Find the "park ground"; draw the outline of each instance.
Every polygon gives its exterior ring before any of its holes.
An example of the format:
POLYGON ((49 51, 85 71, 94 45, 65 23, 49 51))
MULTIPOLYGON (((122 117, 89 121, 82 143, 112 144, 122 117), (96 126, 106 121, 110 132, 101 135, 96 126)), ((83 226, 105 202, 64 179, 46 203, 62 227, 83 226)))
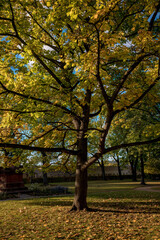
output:
MULTIPOLYGON (((124 239, 129 240, 133 239, 144 240, 160 240, 160 181, 152 182, 147 182, 147 185, 141 188, 140 183, 134 183, 130 181, 89 181, 88 200, 88 204, 93 210, 89 212, 84 211, 76 212, 69 212, 73 199, 73 195, 44 197, 28 199, 14 200, 0 201, 0 239, 2 240, 37 239, 56 240, 60 239, 79 240, 108 240, 124 239)), ((60 183, 58 185, 67 186, 72 194, 74 191, 74 183, 60 183)))

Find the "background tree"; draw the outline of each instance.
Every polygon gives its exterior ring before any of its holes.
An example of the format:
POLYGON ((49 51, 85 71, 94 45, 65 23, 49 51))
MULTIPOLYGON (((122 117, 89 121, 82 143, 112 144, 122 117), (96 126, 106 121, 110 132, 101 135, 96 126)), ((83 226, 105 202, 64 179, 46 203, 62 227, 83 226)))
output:
POLYGON ((101 169, 102 175, 102 179, 105 180, 106 180, 105 166, 104 160, 102 156, 99 160, 98 158, 98 163, 101 169))
POLYGON ((144 168, 145 174, 146 174, 151 177, 153 178, 157 177, 155 178, 160 178, 160 156, 159 145, 157 144, 153 144, 155 145, 149 145, 147 149, 147 160, 145 166, 145 170, 144 168))
POLYGON ((159 32, 155 31, 155 22, 158 26, 157 16, 160 9, 160 2, 156 0, 149 1, 112 0, 96 1, 56 0, 40 1, 2 0, 0 7, 0 33, 1 39, 0 43, 1 55, 0 98, 1 124, 3 128, 14 125, 17 129, 26 124, 26 128, 31 131, 21 144, 16 144, 12 141, 1 138, 0 147, 19 148, 33 151, 61 153, 76 157, 76 169, 75 196, 72 209, 76 210, 87 209, 87 169, 102 156, 110 151, 126 147, 141 145, 160 141, 160 137, 156 131, 152 139, 144 136, 141 141, 129 142, 107 148, 107 137, 110 129, 115 123, 116 116, 137 106, 146 99, 150 99, 147 104, 152 105, 159 101, 158 90, 158 82, 160 78, 159 61, 160 53, 159 32), (92 153, 88 154, 88 143, 96 133, 99 142, 92 153), (104 121, 101 128, 98 123, 99 117, 104 121))

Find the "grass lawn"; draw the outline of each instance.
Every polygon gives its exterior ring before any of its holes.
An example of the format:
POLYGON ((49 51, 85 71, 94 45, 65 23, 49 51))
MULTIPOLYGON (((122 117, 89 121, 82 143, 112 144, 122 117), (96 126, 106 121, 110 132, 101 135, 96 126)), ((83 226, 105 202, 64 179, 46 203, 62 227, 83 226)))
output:
MULTIPOLYGON (((7 239, 48 239, 52 240, 61 239, 69 239, 78 240, 76 239, 91 240, 105 240, 124 239, 129 240, 133 239, 146 240, 160 240, 160 192, 154 192, 138 191, 134 189, 141 185, 130 182, 123 181, 119 183, 118 181, 95 181, 89 182, 88 201, 88 205, 95 210, 91 212, 69 212, 73 199, 73 195, 62 197, 58 196, 54 197, 37 198, 26 200, 16 200, 0 201, 0 240, 7 239)), ((74 183, 69 183, 61 183, 58 185, 68 186, 70 191, 73 192, 74 187, 74 183)), ((157 189, 159 188, 160 182, 149 183, 153 185, 157 184, 157 189)))

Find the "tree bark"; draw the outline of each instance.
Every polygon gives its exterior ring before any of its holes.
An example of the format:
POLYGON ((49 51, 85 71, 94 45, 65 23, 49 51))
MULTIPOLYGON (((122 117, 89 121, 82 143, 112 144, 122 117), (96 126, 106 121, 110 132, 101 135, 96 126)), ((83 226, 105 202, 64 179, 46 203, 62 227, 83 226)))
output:
POLYGON ((117 157, 117 164, 119 176, 120 181, 121 180, 123 180, 123 177, 121 172, 120 161, 118 155, 117 157))
POLYGON ((102 174, 102 179, 105 180, 106 180, 105 168, 104 164, 103 157, 101 157, 101 163, 99 159, 98 162, 100 166, 102 174))
POLYGON ((46 186, 48 185, 48 180, 47 173, 43 171, 43 185, 46 186))
POLYGON ((129 163, 130 162, 132 174, 132 181, 137 181, 137 170, 138 156, 136 157, 135 162, 132 158, 131 160, 132 156, 128 156, 130 157, 129 163))
MULTIPOLYGON (((44 186, 47 186, 48 185, 48 181, 47 172, 44 171, 42 167, 43 181, 44 186)), ((47 156, 45 152, 41 152, 42 156, 45 157, 47 156)), ((44 166, 45 163, 45 160, 43 158, 42 162, 44 166)))
POLYGON ((86 168, 82 170, 81 168, 83 164, 87 161, 87 140, 88 139, 84 138, 78 141, 78 147, 80 150, 80 151, 77 157, 77 164, 75 182, 75 194, 73 204, 71 210, 78 210, 76 211, 84 210, 88 210, 87 201, 87 197, 88 181, 87 168, 86 168))
POLYGON ((73 203, 71 211, 72 210, 79 210, 77 211, 84 210, 88 210, 87 201, 87 191, 88 187, 87 174, 87 169, 80 171, 82 170, 77 168, 76 171, 75 188, 75 194, 73 203))
POLYGON ((145 180, 144 167, 143 155, 141 152, 140 156, 141 168, 141 185, 145 185, 145 180))

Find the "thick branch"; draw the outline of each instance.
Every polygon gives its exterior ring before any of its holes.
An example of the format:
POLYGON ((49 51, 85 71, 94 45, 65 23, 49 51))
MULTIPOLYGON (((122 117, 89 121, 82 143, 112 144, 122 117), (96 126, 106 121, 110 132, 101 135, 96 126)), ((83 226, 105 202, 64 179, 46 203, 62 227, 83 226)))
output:
POLYGON ((136 142, 130 143, 122 144, 115 146, 105 149, 104 154, 105 154, 114 150, 118 150, 118 149, 130 147, 134 146, 138 146, 150 144, 160 141, 160 136, 154 139, 140 142, 136 142))
POLYGON ((61 109, 67 113, 72 115, 73 116, 77 117, 75 118, 80 118, 77 114, 63 106, 62 106, 59 104, 55 104, 50 101, 39 98, 34 97, 29 95, 27 95, 20 93, 10 90, 4 86, 4 85, 1 81, 0 84, 5 91, 12 94, 19 96, 23 98, 30 99, 41 102, 51 105, 52 105, 61 109))
POLYGON ((10 7, 12 15, 12 19, 11 22, 12 20, 12 25, 17 37, 19 36, 15 23, 14 16, 13 7, 12 9, 11 1, 9 0, 10 7))
POLYGON ((78 151, 71 150, 63 148, 49 148, 39 147, 26 145, 20 144, 16 144, 4 143, 0 143, 0 147, 7 148, 20 149, 33 151, 48 152, 59 152, 66 153, 72 155, 77 155, 78 153, 78 151))
POLYGON ((12 33, 6 33, 8 32, 4 33, 0 33, 0 36, 8 36, 16 38, 18 37, 12 33))
POLYGON ((47 100, 42 99, 38 98, 28 95, 27 95, 13 91, 14 90, 10 90, 6 87, 5 86, 1 81, 0 84, 5 91, 9 93, 11 93, 15 95, 19 96, 23 98, 30 99, 38 101, 49 104, 53 105, 53 103, 47 100))
POLYGON ((12 21, 12 19, 3 17, 0 17, 0 20, 12 21))
POLYGON ((92 157, 82 166, 82 170, 83 170, 89 167, 90 166, 99 159, 102 155, 110 152, 116 150, 123 148, 131 147, 136 146, 138 146, 150 144, 160 141, 160 135, 159 137, 151 140, 139 142, 135 142, 131 143, 121 144, 116 146, 110 147, 106 149, 105 149, 103 153, 97 153, 92 156, 94 157, 92 157))
POLYGON ((49 110, 40 110, 26 111, 22 111, 14 109, 6 109, 0 108, 0 111, 11 112, 19 113, 22 114, 35 113, 40 113, 43 112, 41 113, 48 112, 52 112, 49 110))

